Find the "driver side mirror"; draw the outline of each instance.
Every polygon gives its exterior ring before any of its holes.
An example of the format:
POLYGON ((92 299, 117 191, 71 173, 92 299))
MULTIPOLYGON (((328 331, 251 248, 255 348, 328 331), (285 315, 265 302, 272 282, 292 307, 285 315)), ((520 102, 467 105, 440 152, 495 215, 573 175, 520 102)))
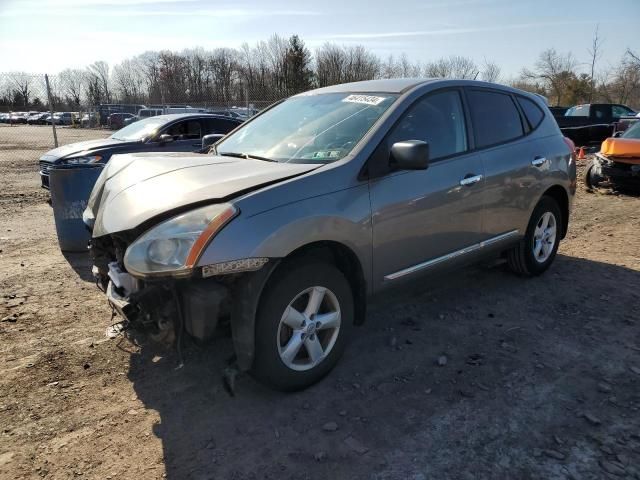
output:
POLYGON ((394 143, 391 148, 389 162, 392 167, 399 170, 423 170, 428 168, 429 162, 429 144, 423 141, 417 140, 408 140, 394 143))
POLYGON ((172 135, 166 134, 161 134, 158 138, 159 143, 163 144, 173 142, 174 139, 172 135))
POLYGON ((613 135, 614 139, 615 138, 621 137, 624 132, 622 131, 616 131, 613 135))
POLYGON ((224 134, 209 134, 202 137, 202 149, 204 150, 209 148, 209 147, 217 142, 225 136, 224 134))

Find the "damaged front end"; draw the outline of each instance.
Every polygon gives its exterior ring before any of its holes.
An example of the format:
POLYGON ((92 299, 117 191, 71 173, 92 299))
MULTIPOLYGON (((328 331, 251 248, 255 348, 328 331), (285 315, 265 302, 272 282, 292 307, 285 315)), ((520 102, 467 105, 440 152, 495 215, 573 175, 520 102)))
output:
MULTIPOLYGON (((127 272, 123 260, 128 244, 120 238, 112 235, 92 240, 91 251, 94 263, 93 272, 97 282, 105 292, 109 303, 113 310, 122 320, 122 327, 149 334, 154 340, 171 343, 183 329, 194 338, 203 342, 212 338, 220 318, 228 318, 230 310, 228 301, 229 286, 217 280, 193 277, 185 278, 161 278, 139 279, 127 272)), ((228 277, 226 283, 233 284, 228 277)))
MULTIPOLYGON (((149 274, 152 269, 164 269, 166 265, 149 266, 150 270, 140 272, 144 267, 133 258, 136 248, 145 243, 147 251, 154 248, 145 242, 149 234, 168 222, 164 222, 142 234, 138 231, 122 232, 92 239, 90 249, 94 265, 93 273, 99 286, 104 290, 112 310, 123 320, 107 329, 107 335, 115 336, 124 330, 132 330, 146 334, 155 341, 176 345, 179 351, 184 332, 200 343, 207 343, 213 338, 219 323, 230 323, 239 368, 245 370, 251 367, 253 360, 254 337, 254 319, 259 295, 270 272, 277 262, 255 258, 202 266, 196 266, 185 260, 182 265, 175 265, 175 274, 164 271, 160 274, 149 274)), ((201 243, 201 249, 206 247, 210 240, 201 243)), ((198 245, 197 238, 192 245, 198 245)))
POLYGON ((607 156, 601 153, 597 153, 594 159, 585 172, 585 183, 588 188, 608 187, 618 189, 640 191, 640 157, 636 158, 622 158, 607 156))

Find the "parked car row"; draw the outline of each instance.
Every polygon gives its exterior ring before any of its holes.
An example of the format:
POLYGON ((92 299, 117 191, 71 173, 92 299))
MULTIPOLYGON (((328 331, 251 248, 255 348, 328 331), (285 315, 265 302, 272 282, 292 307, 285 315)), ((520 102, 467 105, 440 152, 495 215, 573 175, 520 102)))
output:
POLYGON ((52 116, 50 112, 41 112, 33 111, 31 112, 20 112, 0 113, 0 123, 20 124, 39 125, 51 125, 52 123, 58 125, 71 125, 79 122, 79 113, 75 112, 56 112, 52 116))

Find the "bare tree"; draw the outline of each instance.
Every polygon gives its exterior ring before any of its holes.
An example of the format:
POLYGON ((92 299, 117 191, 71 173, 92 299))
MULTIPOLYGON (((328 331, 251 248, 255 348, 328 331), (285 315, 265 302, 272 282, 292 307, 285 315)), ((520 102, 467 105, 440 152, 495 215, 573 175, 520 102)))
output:
POLYGON ((88 73, 94 77, 93 84, 101 90, 101 97, 107 102, 111 102, 110 75, 110 71, 108 63, 104 61, 96 61, 88 67, 88 73))
POLYGON ((379 75, 380 65, 379 59, 362 45, 349 47, 343 47, 346 59, 346 68, 344 73, 345 81, 350 82, 374 79, 379 75))
POLYGON ((442 78, 476 79, 480 71, 474 61, 466 57, 460 56, 451 56, 447 58, 442 58, 435 61, 427 63, 425 67, 425 74, 427 77, 442 78))
POLYGON ((232 100, 233 86, 238 65, 237 58, 237 51, 225 48, 221 48, 215 50, 211 56, 209 65, 212 75, 214 92, 213 97, 215 100, 227 103, 232 100))
POLYGON ((113 77, 114 87, 118 92, 120 100, 126 103, 142 103, 144 100, 144 79, 141 72, 141 66, 136 59, 126 59, 119 64, 114 66, 113 71, 113 77))
POLYGON ((399 62, 396 61, 394 55, 390 55, 385 61, 381 63, 380 70, 380 74, 381 78, 396 78, 400 76, 400 67, 399 62))
POLYGON ((77 107, 81 102, 81 98, 85 87, 86 73, 85 71, 77 69, 65 69, 58 74, 57 79, 61 94, 68 98, 71 104, 77 107))
POLYGON ((615 70, 613 75, 602 86, 601 90, 603 98, 609 102, 616 103, 629 104, 635 106, 640 105, 640 58, 632 51, 628 50, 620 63, 615 70))
POLYGON ((15 93, 15 97, 19 98, 24 107, 28 107, 32 90, 33 76, 25 72, 11 72, 8 76, 11 87, 15 93))
POLYGON ((500 66, 496 63, 485 59, 480 76, 484 81, 489 82, 496 83, 500 81, 501 70, 500 66))
POLYGON ((591 48, 589 50, 590 57, 591 59, 590 64, 591 68, 590 75, 590 82, 589 103, 592 103, 596 85, 596 64, 600 56, 601 51, 602 41, 599 36, 599 24, 596 28, 592 42, 591 48))
POLYGON ((326 43, 316 51, 316 74, 318 83, 320 87, 342 83, 344 80, 344 73, 346 66, 346 56, 342 47, 330 43, 326 43))
POLYGON ((569 82, 576 77, 575 73, 576 61, 571 53, 560 54, 554 49, 549 49, 542 52, 538 60, 535 65, 535 70, 531 71, 527 69, 523 69, 522 76, 524 79, 535 80, 540 80, 544 84, 546 89, 555 99, 556 105, 560 105, 563 97, 566 93, 569 82))

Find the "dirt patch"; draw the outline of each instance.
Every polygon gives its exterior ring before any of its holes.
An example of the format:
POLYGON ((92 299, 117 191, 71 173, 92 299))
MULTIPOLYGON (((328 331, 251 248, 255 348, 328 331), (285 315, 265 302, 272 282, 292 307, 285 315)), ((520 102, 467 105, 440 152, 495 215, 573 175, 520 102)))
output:
POLYGON ((435 478, 640 478, 640 288, 640 198, 579 190, 569 233, 551 270, 539 279, 520 279, 501 267, 478 266, 459 271, 407 291, 376 300, 336 370, 320 383, 304 392, 286 395, 267 390, 246 375, 237 379, 237 395, 231 398, 222 387, 221 374, 231 353, 230 339, 223 336, 209 349, 187 344, 185 368, 177 370, 174 352, 149 344, 105 339, 103 333, 112 316, 106 301, 90 280, 88 259, 81 255, 63 257, 57 247, 51 212, 39 187, 33 154, 22 151, 16 165, 0 162, 3 191, 0 202, 0 370, 0 478, 278 478, 420 479, 435 478))

